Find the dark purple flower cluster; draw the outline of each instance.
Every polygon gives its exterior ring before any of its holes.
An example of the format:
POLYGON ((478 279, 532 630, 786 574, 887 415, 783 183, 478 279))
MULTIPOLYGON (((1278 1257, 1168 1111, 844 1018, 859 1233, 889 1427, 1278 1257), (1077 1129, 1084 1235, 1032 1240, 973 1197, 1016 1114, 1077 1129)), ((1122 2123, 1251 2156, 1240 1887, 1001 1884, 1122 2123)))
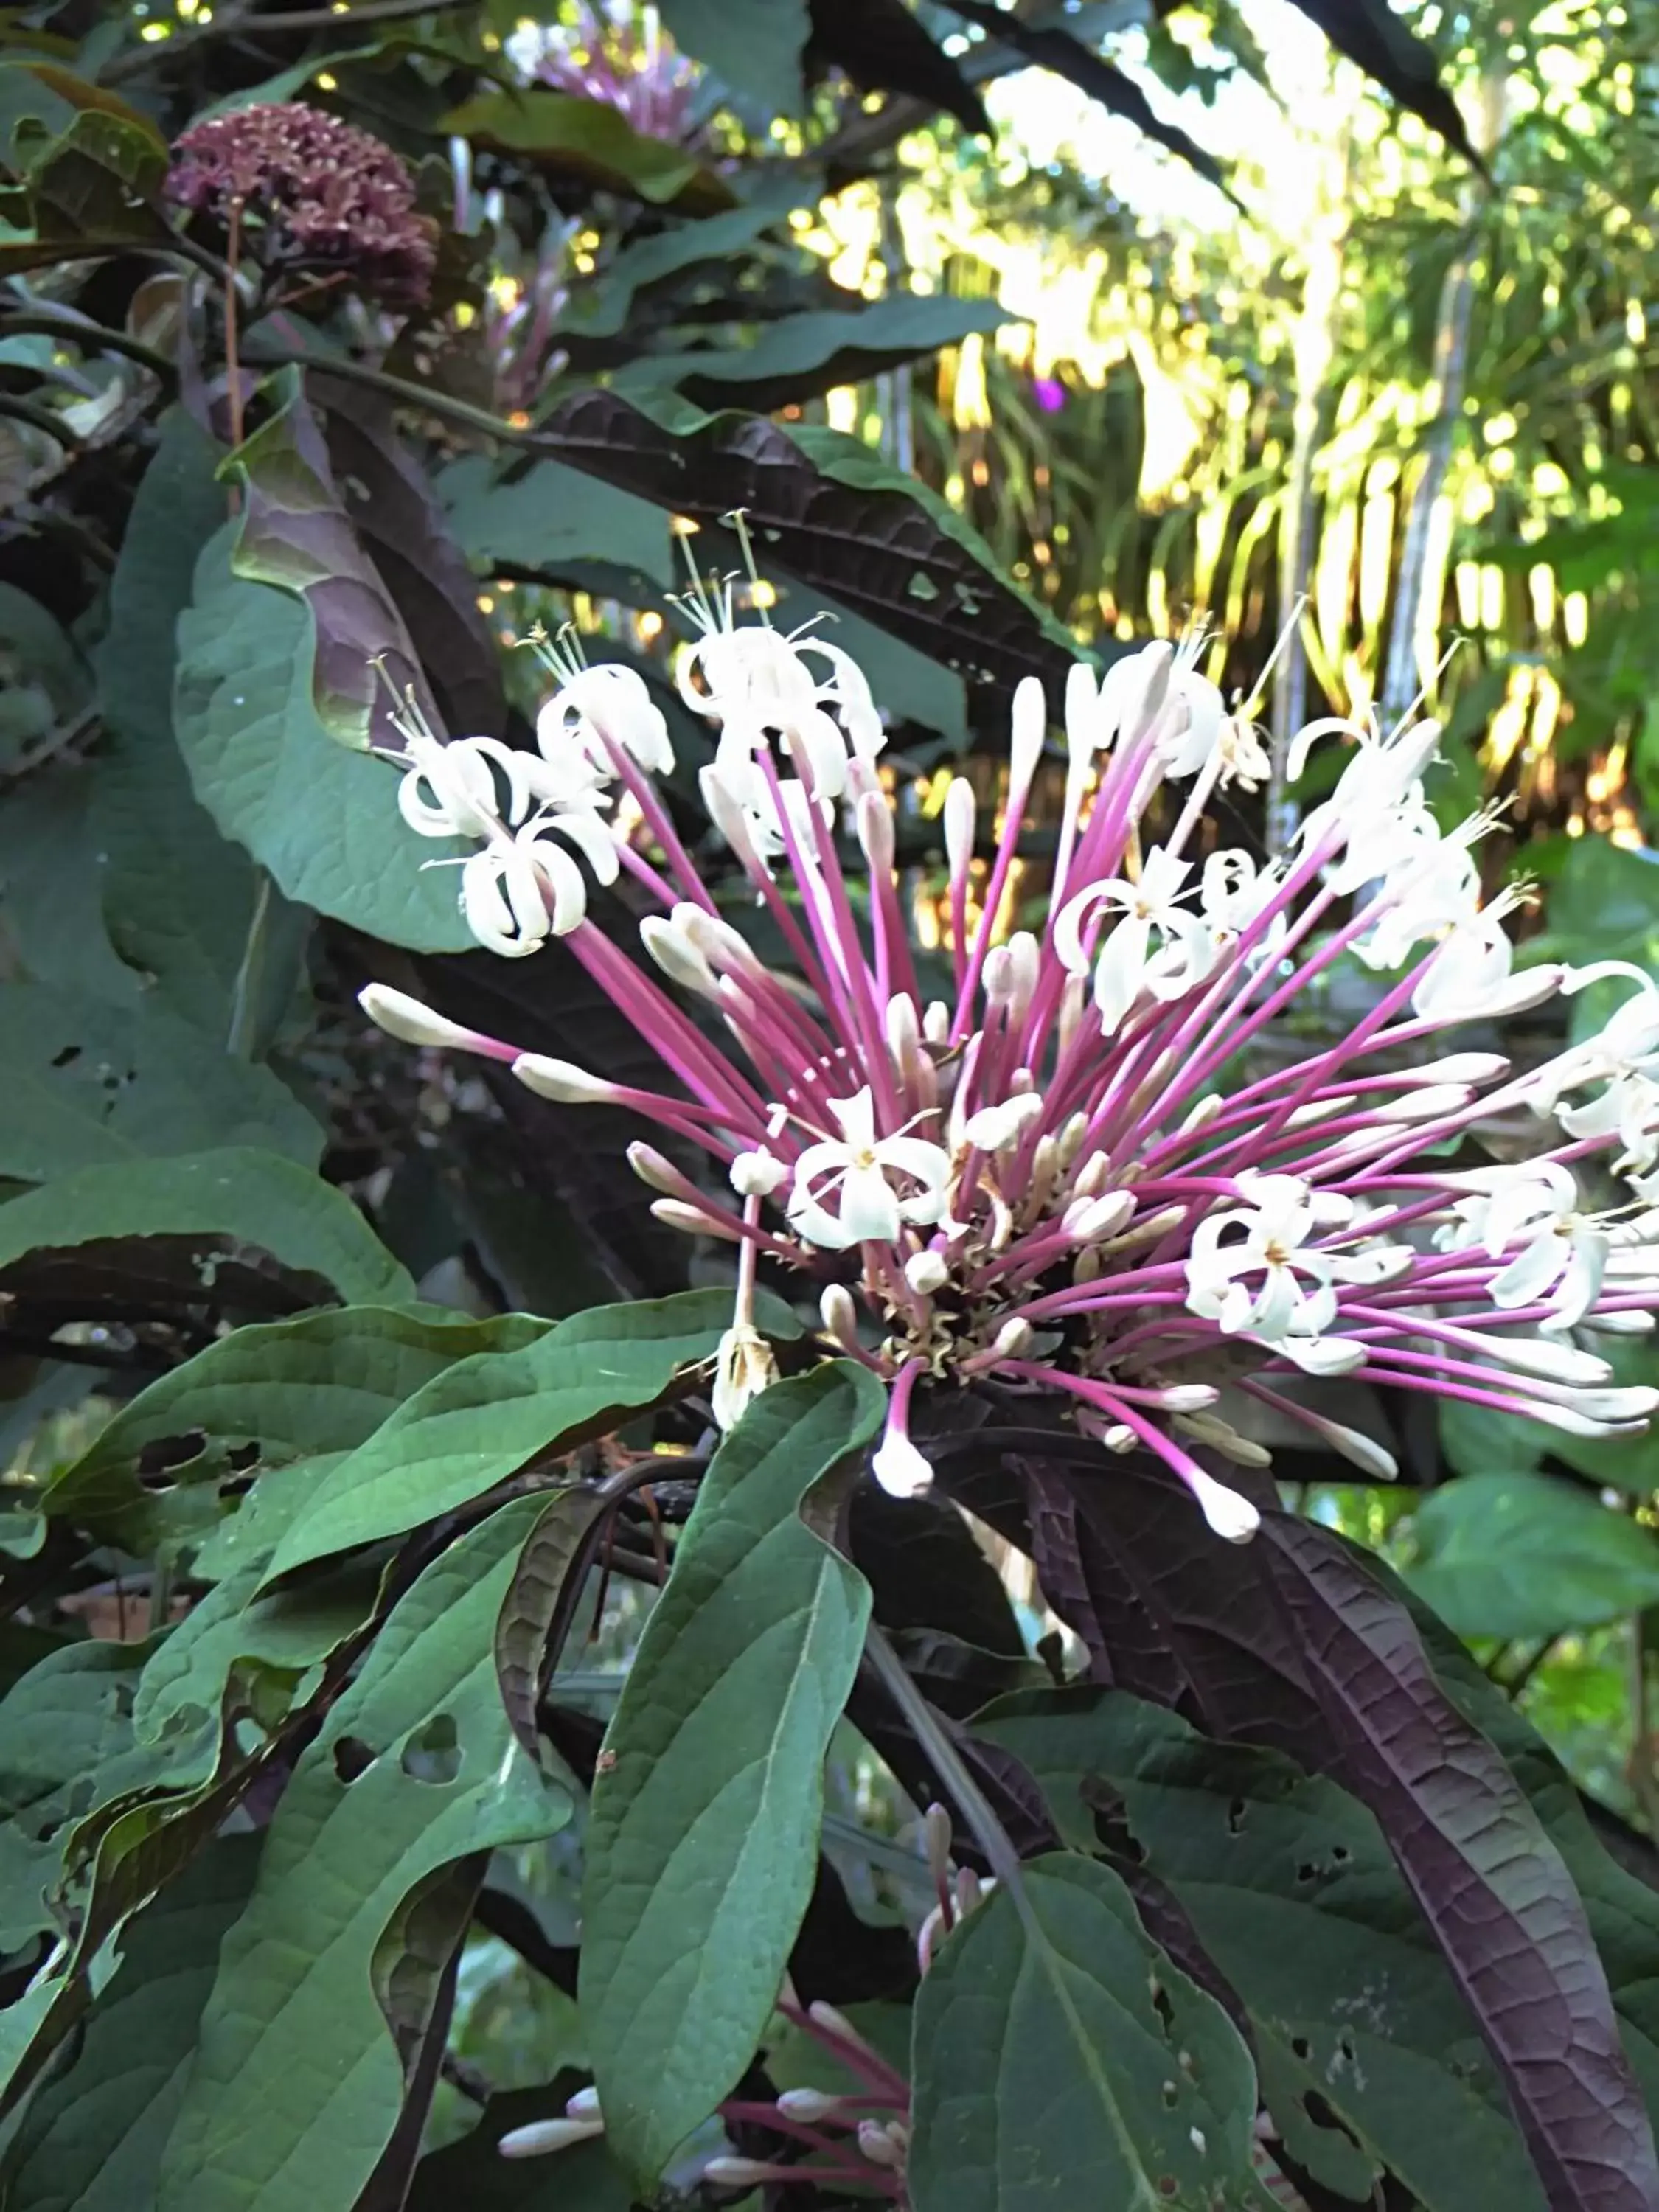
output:
POLYGON ((436 226, 416 210, 414 179, 404 161, 376 137, 301 103, 270 103, 213 118, 191 128, 176 142, 167 192, 176 204, 227 228, 234 208, 248 240, 267 267, 340 272, 361 292, 392 305, 416 305, 427 297, 436 256, 436 226))

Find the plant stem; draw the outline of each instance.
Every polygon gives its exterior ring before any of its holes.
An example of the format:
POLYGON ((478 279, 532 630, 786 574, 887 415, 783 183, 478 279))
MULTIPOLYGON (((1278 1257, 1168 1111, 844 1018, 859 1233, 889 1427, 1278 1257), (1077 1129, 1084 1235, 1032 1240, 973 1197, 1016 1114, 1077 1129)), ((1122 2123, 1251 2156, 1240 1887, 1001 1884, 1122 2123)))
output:
POLYGON ((257 989, 270 908, 271 880, 267 872, 260 870, 243 953, 234 988, 227 1051, 232 1057, 246 1062, 255 1059, 257 989))
POLYGON ((233 6, 215 20, 164 40, 144 44, 118 57, 101 73, 105 85, 118 84, 159 64, 173 60, 182 52, 216 40, 321 30, 352 31, 360 24, 390 21, 468 9, 481 4, 481 0, 366 0, 365 5, 337 11, 327 7, 259 14, 233 6))
POLYGON ((9 331, 58 337, 78 344, 83 351, 108 352, 131 358, 164 379, 176 380, 176 366, 165 354, 139 340, 92 320, 70 314, 30 310, 8 310, 0 315, 0 326, 9 331))
MULTIPOLYGON (((230 441, 233 452, 240 448, 245 439, 238 337, 237 264, 239 256, 242 204, 239 198, 230 201, 227 241, 227 274, 224 294, 224 337, 228 381, 230 441)), ((234 516, 240 512, 240 489, 234 484, 228 489, 229 512, 234 516)))

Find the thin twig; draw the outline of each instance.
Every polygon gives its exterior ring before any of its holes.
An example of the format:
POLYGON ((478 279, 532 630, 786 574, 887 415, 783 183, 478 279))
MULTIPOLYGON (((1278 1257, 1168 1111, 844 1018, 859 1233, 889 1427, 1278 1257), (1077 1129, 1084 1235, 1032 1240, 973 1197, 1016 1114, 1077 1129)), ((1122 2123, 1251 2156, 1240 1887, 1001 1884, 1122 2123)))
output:
POLYGON ((176 365, 164 354, 143 342, 93 321, 68 314, 34 310, 0 310, 0 327, 9 331, 58 337, 78 344, 83 351, 105 352, 125 356, 169 380, 177 377, 176 365))
POLYGON ((65 422, 60 414, 9 394, 0 393, 0 415, 16 420, 48 435, 68 450, 78 449, 87 443, 85 437, 65 422))
POLYGON ((470 9, 481 4, 483 0, 366 0, 367 4, 339 11, 327 7, 258 14, 234 10, 166 40, 143 43, 112 62, 102 73, 102 82, 110 86, 141 74, 155 64, 210 41, 327 29, 350 31, 360 24, 391 21, 470 9))
POLYGON ((974 1835, 992 1871, 1020 1905, 1024 1895, 1019 1857, 1008 1835, 927 1698, 920 1692, 882 1632, 872 1623, 866 1632, 866 1656, 974 1835))

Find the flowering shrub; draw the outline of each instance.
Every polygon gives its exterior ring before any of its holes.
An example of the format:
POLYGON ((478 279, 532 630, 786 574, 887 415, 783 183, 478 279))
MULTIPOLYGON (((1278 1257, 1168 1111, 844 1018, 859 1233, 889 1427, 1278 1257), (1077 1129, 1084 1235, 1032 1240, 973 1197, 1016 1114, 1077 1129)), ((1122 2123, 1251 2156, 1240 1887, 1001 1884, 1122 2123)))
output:
POLYGON ((828 1344, 882 1377, 889 1411, 872 1471, 897 1497, 925 1491, 932 1469, 911 1435, 938 1397, 970 1386, 1007 1401, 1054 1399, 1103 1455, 1150 1452, 1188 1488, 1212 1530, 1241 1541, 1259 1527, 1258 1507, 1214 1468, 1268 1467, 1252 1407, 1304 1427, 1375 1480, 1399 1471, 1381 1443, 1322 1410, 1320 1383, 1346 1377, 1519 1414, 1582 1437, 1632 1434, 1659 1403, 1649 1387, 1620 1388, 1591 1340, 1648 1330, 1659 1296, 1653 1173, 1659 1157, 1659 996, 1635 968, 1514 967, 1510 891, 1483 902, 1475 854, 1484 816, 1443 831, 1422 791, 1439 732, 1428 721, 1387 732, 1328 718, 1301 733, 1294 755, 1346 740, 1351 756, 1281 862, 1206 842, 1212 795, 1266 776, 1261 743, 1182 651, 1152 645, 1096 677, 1079 663, 1065 690, 1066 781, 1050 892, 1040 927, 1002 926, 1023 819, 1049 722, 1041 684, 1015 692, 1006 801, 981 884, 973 790, 958 778, 944 799, 954 989, 931 998, 921 983, 894 866, 895 805, 879 775, 884 732, 863 674, 828 638, 733 620, 731 586, 690 602, 702 634, 682 660, 678 692, 718 738, 700 782, 708 822, 789 958, 769 965, 709 889, 652 780, 674 765, 663 716, 638 673, 543 647, 556 684, 538 717, 536 754, 411 729, 399 804, 417 833, 478 841, 462 868, 461 908, 481 944, 514 959, 560 939, 659 1057, 669 1087, 652 1092, 453 1025, 377 985, 362 1003, 395 1036, 486 1054, 560 1107, 623 1106, 713 1170, 700 1182, 646 1141, 629 1155, 660 1220, 737 1246, 737 1301, 714 1389, 727 1428, 776 1371, 753 1322, 756 1267, 763 1256, 811 1284, 828 1344), (1498 1052, 1442 1049, 1456 1034, 1615 975, 1632 987, 1603 1031, 1521 1072, 1498 1052), (1245 1061, 1348 955, 1386 980, 1346 1034, 1259 1075, 1245 1061), (587 918, 585 872, 637 892, 643 965, 587 918))

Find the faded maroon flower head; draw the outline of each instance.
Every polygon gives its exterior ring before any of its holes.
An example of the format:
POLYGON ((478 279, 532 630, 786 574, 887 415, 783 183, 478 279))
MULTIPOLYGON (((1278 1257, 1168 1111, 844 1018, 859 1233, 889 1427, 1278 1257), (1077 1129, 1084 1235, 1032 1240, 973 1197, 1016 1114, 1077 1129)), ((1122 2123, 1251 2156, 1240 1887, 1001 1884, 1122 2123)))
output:
POLYGON ((167 194, 176 204, 226 229, 235 209, 250 247, 266 268, 340 272, 361 292, 392 305, 416 305, 427 297, 436 256, 435 226, 416 209, 415 181, 404 161, 373 136, 301 103, 269 103, 208 119, 184 133, 175 143, 167 194))

